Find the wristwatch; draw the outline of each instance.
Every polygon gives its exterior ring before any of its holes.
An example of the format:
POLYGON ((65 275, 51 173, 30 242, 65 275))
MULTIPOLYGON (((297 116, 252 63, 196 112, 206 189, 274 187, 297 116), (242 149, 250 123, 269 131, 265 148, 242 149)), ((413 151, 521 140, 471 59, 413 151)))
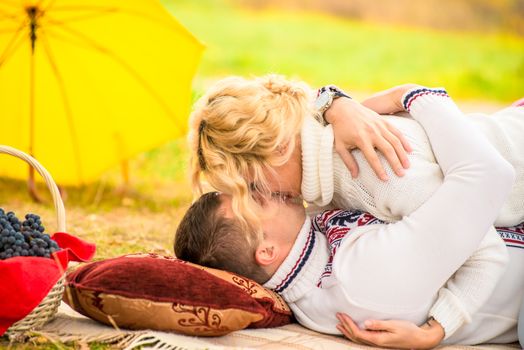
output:
POLYGON ((322 124, 325 125, 329 124, 325 118, 324 114, 326 110, 330 107, 334 100, 340 97, 346 97, 351 99, 351 97, 344 92, 344 91, 333 85, 328 85, 330 86, 325 86, 319 89, 317 95, 314 105, 317 112, 315 116, 317 120, 322 124))

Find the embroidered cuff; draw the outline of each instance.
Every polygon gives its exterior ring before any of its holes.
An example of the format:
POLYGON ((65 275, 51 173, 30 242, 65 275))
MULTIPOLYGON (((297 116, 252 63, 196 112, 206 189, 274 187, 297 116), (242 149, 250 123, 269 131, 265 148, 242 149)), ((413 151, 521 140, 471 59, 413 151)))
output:
POLYGON ((428 95, 433 95, 440 96, 449 97, 445 89, 441 88, 419 88, 412 90, 408 91, 402 98, 402 104, 404 108, 409 113, 411 105, 418 97, 428 95))

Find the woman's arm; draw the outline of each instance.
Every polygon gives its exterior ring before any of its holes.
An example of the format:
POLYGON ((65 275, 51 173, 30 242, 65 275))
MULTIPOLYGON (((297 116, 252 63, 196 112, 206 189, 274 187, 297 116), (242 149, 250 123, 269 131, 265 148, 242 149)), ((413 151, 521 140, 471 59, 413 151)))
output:
POLYGON ((494 228, 491 227, 478 248, 447 282, 439 291, 438 298, 430 310, 429 315, 439 322, 445 330, 445 339, 451 336, 463 325, 470 322, 472 316, 489 298, 506 268, 509 257, 506 245, 494 228))
POLYGON ((435 320, 431 318, 426 321, 423 325, 419 327, 413 323, 401 320, 394 320, 382 321, 380 320, 366 321, 366 329, 359 328, 353 320, 346 314, 341 313, 336 315, 340 323, 337 328, 342 334, 355 343, 383 347, 401 349, 431 349, 439 345, 444 337, 444 331, 440 324, 435 320))
POLYGON ((405 111, 402 105, 402 96, 407 90, 414 89, 421 87, 421 86, 414 84, 406 84, 398 86, 382 91, 381 91, 362 101, 362 105, 370 109, 379 114, 393 114, 399 112, 405 111))
MULTIPOLYGON (((434 317, 445 328, 446 338, 450 337, 463 323, 468 323, 472 315, 487 299, 495 287, 496 283, 503 272, 508 258, 506 246, 492 226, 479 247, 475 252, 439 292, 439 297, 430 312, 430 316, 434 317)), ((396 113, 403 109, 401 98, 404 90, 418 88, 412 84, 408 84, 380 92, 363 101, 363 104, 379 113, 396 113)))
POLYGON ((425 309, 443 285, 476 249, 493 222, 511 189, 514 179, 514 170, 490 144, 481 133, 460 111, 443 91, 426 89, 402 91, 406 95, 402 100, 413 118, 424 127, 445 177, 442 185, 421 207, 400 221, 355 237, 342 244, 334 262, 334 275, 352 276, 351 283, 346 286, 346 292, 359 307, 369 309, 371 314, 403 315, 407 312, 418 314, 418 310, 425 309), (345 271, 337 271, 337 266, 345 271), (383 293, 391 290, 395 293, 383 293))

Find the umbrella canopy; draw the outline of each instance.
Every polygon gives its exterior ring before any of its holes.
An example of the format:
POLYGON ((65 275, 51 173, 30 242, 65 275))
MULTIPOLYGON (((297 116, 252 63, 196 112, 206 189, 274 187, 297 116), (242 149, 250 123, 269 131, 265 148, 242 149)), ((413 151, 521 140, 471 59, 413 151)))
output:
MULTIPOLYGON (((0 6, 0 142, 31 154, 44 164, 59 184, 82 184, 97 178, 102 171, 142 151, 182 135, 186 132, 191 94, 191 83, 204 47, 155 0, 1 0, 0 6)), ((19 178, 27 178, 27 169, 6 156, 0 159, 0 175, 19 178)))

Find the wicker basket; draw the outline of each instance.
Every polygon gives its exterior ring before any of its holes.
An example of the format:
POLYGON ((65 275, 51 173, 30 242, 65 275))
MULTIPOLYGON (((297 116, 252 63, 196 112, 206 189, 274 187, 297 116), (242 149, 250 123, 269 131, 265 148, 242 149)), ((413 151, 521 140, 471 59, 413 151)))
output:
MULTIPOLYGON (((13 324, 5 333, 12 339, 23 337, 24 333, 28 331, 34 330, 42 326, 54 317, 61 302, 65 286, 64 282, 65 276, 63 275, 54 286, 48 294, 36 308, 24 318, 13 324)), ((25 161, 37 171, 42 176, 45 181, 47 186, 51 193, 57 216, 57 228, 59 232, 66 232, 65 208, 58 189, 50 174, 39 162, 32 157, 18 150, 8 146, 0 145, 0 153, 8 154, 21 159, 25 161)))

